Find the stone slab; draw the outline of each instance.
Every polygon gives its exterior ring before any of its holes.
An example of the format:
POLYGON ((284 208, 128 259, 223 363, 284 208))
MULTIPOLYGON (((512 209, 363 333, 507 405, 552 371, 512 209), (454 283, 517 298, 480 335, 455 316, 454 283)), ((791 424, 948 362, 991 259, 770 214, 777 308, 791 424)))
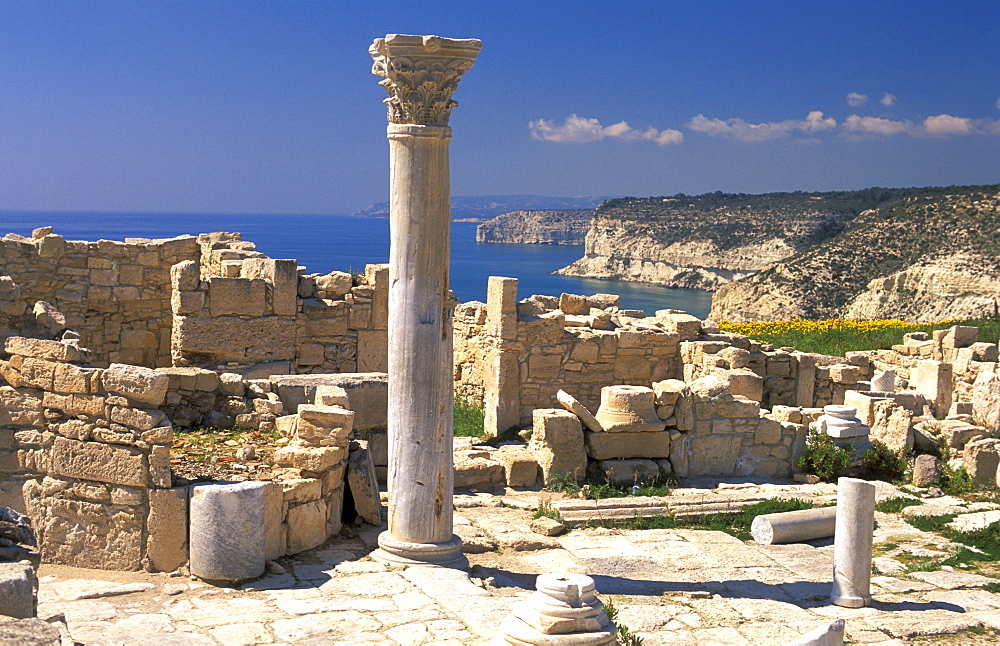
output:
POLYGON ((610 433, 586 431, 585 438, 588 456, 593 459, 600 460, 623 458, 670 458, 670 431, 629 433, 623 432, 610 433))

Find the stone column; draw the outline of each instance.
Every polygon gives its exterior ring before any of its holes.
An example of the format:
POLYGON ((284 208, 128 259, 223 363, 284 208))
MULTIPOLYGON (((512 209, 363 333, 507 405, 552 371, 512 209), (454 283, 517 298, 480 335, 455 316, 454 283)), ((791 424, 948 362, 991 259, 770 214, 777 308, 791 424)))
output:
POLYGON ((389 397, 388 414, 389 458, 387 477, 389 496, 388 529, 379 536, 379 547, 372 557, 394 566, 427 565, 466 567, 460 539, 453 534, 453 454, 452 305, 449 301, 450 197, 448 150, 451 134, 448 122, 459 77, 471 68, 481 46, 481 41, 392 34, 375 40, 369 51, 374 59, 373 73, 384 78, 380 83, 389 93, 387 134, 390 144, 390 272, 388 350, 389 397))
POLYGON ((833 588, 830 602, 841 607, 856 608, 868 606, 871 602, 870 586, 872 562, 875 501, 875 486, 863 480, 844 477, 838 479, 834 554, 833 588))

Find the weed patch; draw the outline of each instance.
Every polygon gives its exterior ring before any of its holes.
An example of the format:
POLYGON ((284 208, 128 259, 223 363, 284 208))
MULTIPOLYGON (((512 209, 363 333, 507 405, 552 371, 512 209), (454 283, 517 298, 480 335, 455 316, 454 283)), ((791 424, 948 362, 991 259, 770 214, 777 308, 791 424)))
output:
POLYGON ((799 458, 797 465, 802 471, 815 475, 825 481, 831 481, 837 473, 847 468, 850 464, 850 451, 837 446, 832 438, 825 433, 814 427, 810 427, 806 440, 806 446, 804 454, 799 458))
POLYGON ((481 437, 485 434, 484 425, 484 410, 461 399, 455 399, 453 409, 454 435, 457 437, 481 437))
POLYGON ((910 506, 917 506, 922 504, 920 500, 902 497, 888 499, 876 504, 875 510, 884 513, 899 513, 903 509, 910 506))

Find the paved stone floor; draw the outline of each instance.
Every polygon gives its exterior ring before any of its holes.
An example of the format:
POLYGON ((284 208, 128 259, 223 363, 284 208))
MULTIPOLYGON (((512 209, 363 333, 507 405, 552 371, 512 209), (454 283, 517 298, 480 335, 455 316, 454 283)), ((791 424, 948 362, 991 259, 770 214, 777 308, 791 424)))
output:
MULTIPOLYGON (((975 627, 1000 629, 1000 596, 981 589, 995 579, 954 570, 873 576, 873 607, 853 610, 829 605, 832 542, 771 546, 746 543, 718 531, 577 529, 554 539, 529 532, 530 512, 503 506, 501 498, 482 494, 456 497, 457 525, 466 536, 478 536, 497 549, 470 555, 471 572, 418 568, 392 572, 367 558, 380 531, 373 527, 280 562, 265 578, 236 588, 215 587, 182 575, 107 572, 48 565, 40 569, 40 617, 64 613, 72 640, 85 644, 211 645, 220 644, 362 644, 455 646, 488 643, 515 602, 530 593, 536 573, 577 571, 594 577, 600 595, 620 609, 619 620, 644 638, 647 646, 687 644, 781 644, 835 618, 846 618, 848 638, 855 643, 905 644, 929 635, 931 643, 993 643, 991 639, 953 633, 975 627)), ((877 542, 905 542, 933 551, 941 539, 918 531, 893 516, 878 514, 877 542)))

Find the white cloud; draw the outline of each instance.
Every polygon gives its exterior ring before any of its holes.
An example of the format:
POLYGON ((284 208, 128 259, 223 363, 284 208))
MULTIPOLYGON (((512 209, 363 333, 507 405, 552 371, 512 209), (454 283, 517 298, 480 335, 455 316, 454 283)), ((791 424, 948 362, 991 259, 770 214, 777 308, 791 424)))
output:
POLYGON ((1000 98, 998 98, 996 102, 996 106, 999 111, 1000 109, 1000 98))
POLYGON ((868 100, 868 96, 860 93, 850 92, 846 97, 846 101, 850 106, 854 107, 858 107, 866 104, 868 100))
POLYGON ((608 138, 615 138, 627 141, 647 140, 662 146, 683 143, 683 133, 677 130, 667 129, 661 131, 653 127, 640 131, 633 128, 625 121, 602 127, 598 119, 581 117, 576 114, 571 114, 562 125, 557 125, 552 121, 541 119, 529 122, 528 126, 533 138, 553 142, 593 142, 608 138))
POLYGON ((972 119, 956 117, 944 114, 934 116, 927 117, 923 123, 923 134, 930 136, 942 137, 953 135, 963 135, 972 134, 972 119))
POLYGON ((746 142, 758 142, 786 138, 798 133, 815 133, 835 128, 837 124, 833 118, 824 117, 822 111, 810 111, 804 120, 791 120, 753 124, 737 118, 725 120, 708 118, 701 114, 694 117, 687 123, 688 129, 713 136, 723 136, 746 142))
POLYGON ((887 119, 875 117, 863 117, 856 115, 851 115, 842 123, 842 128, 851 135, 860 136, 890 136, 910 132, 914 129, 912 122, 887 119))
POLYGON ((880 100, 880 103, 884 106, 893 106, 895 103, 897 98, 896 96, 886 92, 880 100))

